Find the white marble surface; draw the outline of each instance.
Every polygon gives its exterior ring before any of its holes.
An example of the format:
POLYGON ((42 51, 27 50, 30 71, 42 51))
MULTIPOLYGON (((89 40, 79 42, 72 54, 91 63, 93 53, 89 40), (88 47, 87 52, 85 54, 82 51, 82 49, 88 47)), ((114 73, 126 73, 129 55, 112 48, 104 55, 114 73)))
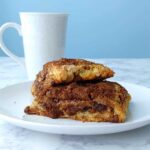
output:
MULTIPOLYGON (((142 128, 122 133, 113 134, 109 135, 84 136, 76 136, 56 135, 41 133, 32 131, 14 126, 4 121, 0 120, 0 150, 27 150, 31 149, 32 150, 101 150, 99 149, 106 150, 150 150, 150 125, 142 128)), ((100 59, 98 61, 107 65, 111 67, 115 70, 116 74, 115 80, 130 82, 135 83, 149 87, 150 87, 150 59, 100 59)), ((0 58, 0 88, 12 84, 27 80, 25 72, 22 68, 8 58, 0 58)))

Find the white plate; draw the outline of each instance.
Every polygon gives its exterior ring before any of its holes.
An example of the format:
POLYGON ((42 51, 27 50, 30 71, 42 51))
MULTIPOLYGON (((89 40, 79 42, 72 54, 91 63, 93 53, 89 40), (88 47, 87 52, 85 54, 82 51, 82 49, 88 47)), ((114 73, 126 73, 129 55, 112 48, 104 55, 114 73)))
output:
POLYGON ((33 99, 30 90, 32 82, 24 82, 26 83, 22 83, 10 86, 0 90, 0 117, 8 122, 9 122, 18 126, 33 130, 50 133, 63 134, 83 135, 104 134, 120 132, 130 130, 144 126, 150 124, 150 89, 149 89, 145 87, 133 84, 122 82, 120 82, 124 87, 128 89, 129 92, 132 96, 132 100, 129 109, 128 118, 126 122, 117 124, 118 123, 84 123, 79 121, 63 119, 52 119, 45 117, 30 115, 28 115, 24 114, 24 107, 31 103, 32 99, 33 99))

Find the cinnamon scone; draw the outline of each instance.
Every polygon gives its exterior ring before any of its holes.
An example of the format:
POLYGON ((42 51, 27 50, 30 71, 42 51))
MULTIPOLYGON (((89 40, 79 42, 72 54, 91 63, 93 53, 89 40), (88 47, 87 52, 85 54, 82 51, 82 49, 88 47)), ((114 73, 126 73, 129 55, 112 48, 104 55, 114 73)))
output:
POLYGON ((35 96, 35 100, 33 101, 32 105, 25 108, 25 112, 28 114, 33 114, 45 116, 52 118, 68 118, 78 120, 85 122, 87 121, 92 122, 116 122, 120 123, 125 121, 127 112, 128 110, 128 105, 131 97, 130 96, 126 89, 119 84, 115 82, 103 81, 87 81, 85 82, 73 82, 68 84, 54 85, 50 87, 45 91, 44 95, 39 96, 35 96))
POLYGON ((35 96, 43 95, 50 87, 57 84, 68 83, 79 81, 101 80, 112 77, 114 74, 114 72, 109 68, 101 64, 96 63, 81 59, 72 59, 62 58, 62 59, 50 62, 49 62, 43 66, 43 70, 38 74, 34 83, 32 87, 32 94, 35 96))

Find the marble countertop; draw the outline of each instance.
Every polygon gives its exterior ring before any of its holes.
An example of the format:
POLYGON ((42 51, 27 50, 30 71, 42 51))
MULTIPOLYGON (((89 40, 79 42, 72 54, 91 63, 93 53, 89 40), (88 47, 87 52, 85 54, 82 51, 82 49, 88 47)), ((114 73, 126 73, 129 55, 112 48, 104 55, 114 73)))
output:
MULTIPOLYGON (((114 134, 106 135, 79 136, 63 135, 58 135, 42 133, 29 130, 18 127, 15 126, 1 120, 0 121, 0 150, 27 150, 31 149, 32 150, 101 150, 99 149, 106 150, 150 150, 150 125, 142 128, 126 132, 114 134)), ((97 59, 96 61, 103 63, 109 66, 115 70, 116 74, 113 80, 124 81, 134 83, 148 87, 150 87, 150 59, 97 59)), ((4 87, 8 85, 28 80, 27 79, 26 72, 19 66, 9 58, 1 57, 0 60, 0 88, 4 87)))

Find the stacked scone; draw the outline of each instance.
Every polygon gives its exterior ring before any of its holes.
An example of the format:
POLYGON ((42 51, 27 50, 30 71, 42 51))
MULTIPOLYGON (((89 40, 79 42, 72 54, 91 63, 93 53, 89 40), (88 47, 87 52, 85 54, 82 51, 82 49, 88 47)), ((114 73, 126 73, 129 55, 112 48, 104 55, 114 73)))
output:
POLYGON ((114 72, 109 68, 103 65, 88 61, 79 59, 66 59, 64 58, 59 60, 50 62, 44 65, 43 70, 38 74, 36 79, 33 84, 32 89, 32 93, 35 98, 31 105, 25 108, 25 112, 28 114, 33 114, 45 116, 52 118, 67 118, 84 121, 101 122, 124 122, 126 118, 130 96, 126 89, 119 84, 115 82, 106 81, 106 79, 114 76, 114 72))

